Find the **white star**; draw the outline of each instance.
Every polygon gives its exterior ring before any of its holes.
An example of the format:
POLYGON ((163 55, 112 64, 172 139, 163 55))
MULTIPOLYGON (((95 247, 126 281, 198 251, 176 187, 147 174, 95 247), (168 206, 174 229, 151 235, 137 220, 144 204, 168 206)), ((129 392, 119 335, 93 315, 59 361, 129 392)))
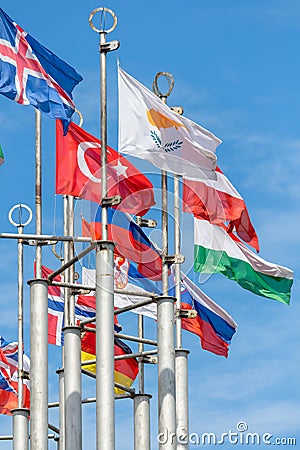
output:
POLYGON ((127 173, 126 172, 128 169, 129 168, 123 165, 122 164, 120 160, 118 160, 118 162, 116 166, 111 166, 111 169, 115 170, 118 175, 118 176, 123 175, 125 177, 127 177, 127 173))

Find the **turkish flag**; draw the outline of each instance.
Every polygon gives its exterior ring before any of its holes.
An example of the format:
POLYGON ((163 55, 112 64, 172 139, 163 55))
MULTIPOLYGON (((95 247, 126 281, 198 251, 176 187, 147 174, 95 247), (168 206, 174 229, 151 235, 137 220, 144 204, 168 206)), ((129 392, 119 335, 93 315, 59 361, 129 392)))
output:
MULTIPOLYGON (((64 137, 61 122, 56 120, 56 193, 70 195, 92 201, 97 203, 101 203, 101 142, 96 138, 75 124, 71 122, 67 133, 64 137)), ((112 148, 107 147, 107 171, 108 191, 106 195, 109 197, 117 195, 121 196, 122 200, 121 204, 117 206, 118 209, 136 215, 143 215, 155 204, 154 197, 153 186, 149 179, 144 175, 124 157, 112 148)))

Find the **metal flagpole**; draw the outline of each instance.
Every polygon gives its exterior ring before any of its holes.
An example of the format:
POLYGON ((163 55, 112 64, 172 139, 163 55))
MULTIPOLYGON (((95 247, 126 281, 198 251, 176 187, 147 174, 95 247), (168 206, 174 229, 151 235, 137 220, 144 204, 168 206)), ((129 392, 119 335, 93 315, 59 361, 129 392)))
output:
MULTIPOLYGON (((81 331, 79 326, 76 326, 75 319, 75 296, 70 294, 70 288, 65 288, 65 315, 64 340, 64 350, 63 354, 64 366, 64 407, 65 421, 64 419, 65 429, 64 444, 66 450, 82 450, 82 414, 81 391, 81 331)), ((66 204, 64 208, 64 225, 69 236, 74 236, 74 198, 71 196, 66 196, 64 200, 66 204)), ((74 244, 71 240, 65 247, 67 251, 64 262, 65 264, 74 258, 74 244)), ((74 264, 66 270, 68 280, 71 284, 74 283, 74 264)))
MULTIPOLYGON (((145 394, 144 371, 144 356, 139 357, 139 393, 134 395, 134 450, 150 450, 151 445, 150 434, 150 400, 152 396, 148 394, 145 394)), ((138 314, 138 337, 142 340, 144 337, 144 318, 142 314, 138 314)), ((144 352, 144 343, 139 341, 138 348, 138 352, 140 353, 144 352)))
MULTIPOLYGON (((159 426, 159 436, 163 435, 168 437, 164 440, 159 440, 159 449, 175 450, 176 446, 176 413, 175 390, 175 360, 174 337, 174 298, 168 296, 168 274, 170 262, 168 252, 168 202, 167 173, 162 171, 161 178, 162 200, 162 252, 163 256, 162 273, 162 291, 163 296, 158 300, 157 307, 158 363, 158 404, 159 426)), ((156 75, 153 85, 154 92, 166 103, 166 100, 173 88, 174 81, 172 75, 161 72, 156 75), (158 79, 161 75, 166 76, 170 88, 166 94, 162 94, 159 89, 157 83, 158 79)))
MULTIPOLYGON (((47 293, 48 284, 47 280, 41 278, 42 274, 42 251, 41 242, 36 242, 36 278, 30 281, 30 346, 31 368, 31 395, 30 424, 31 450, 46 450, 48 447, 48 291, 47 293)), ((41 154, 41 112, 35 109, 36 121, 36 188, 35 192, 36 200, 36 235, 42 235, 42 199, 41 154)))
POLYGON ((115 50, 119 47, 119 41, 106 42, 106 35, 115 29, 117 24, 117 17, 110 9, 102 7, 94 9, 90 15, 89 22, 93 30, 100 34, 100 69, 101 121, 100 125, 101 131, 101 180, 102 190, 101 194, 102 216, 102 241, 98 241, 96 247, 96 364, 96 408, 97 450, 113 450, 115 446, 115 418, 114 395, 114 244, 108 240, 108 207, 116 204, 116 198, 107 198, 107 81, 106 60, 107 52, 115 50), (104 30, 106 12, 113 16, 113 25, 109 30, 104 30), (97 11, 101 13, 100 29, 95 27, 92 20, 97 11))
MULTIPOLYGON (((23 362, 23 356, 24 352, 23 347, 24 341, 23 318, 23 243, 20 238, 18 241, 18 316, 18 405, 17 409, 13 410, 13 446, 14 450, 27 450, 29 442, 28 428, 29 410, 24 408, 23 387, 23 381, 25 377, 23 362)), ((22 204, 13 206, 9 213, 9 221, 18 228, 18 234, 22 235, 24 226, 30 223, 32 218, 32 213, 29 207, 22 204), (19 210, 19 222, 18 224, 13 221, 12 216, 13 211, 18 208, 19 210), (26 222, 22 222, 22 208, 25 208, 29 213, 29 217, 26 222)))
POLYGON ((58 375, 59 379, 59 431, 60 429, 59 438, 58 449, 61 450, 65 450, 65 411, 64 404, 65 406, 64 391, 64 369, 62 368, 55 371, 58 375))
MULTIPOLYGON (((176 391, 176 417, 177 445, 177 450, 185 450, 189 447, 188 440, 189 431, 188 428, 188 357, 189 351, 182 348, 182 334, 181 311, 181 264, 175 264, 175 291, 177 311, 176 318, 176 338, 175 361, 176 391)), ((174 249, 175 255, 180 255, 181 251, 180 226, 181 219, 180 198, 180 181, 181 177, 175 174, 173 178, 174 182, 174 249)), ((182 114, 184 110, 181 108, 175 108, 182 114)))
MULTIPOLYGON (((41 139, 41 112, 37 109, 35 110, 36 126, 36 153, 35 176, 35 202, 36 210, 35 208, 36 218, 36 234, 41 236, 42 232, 42 162, 41 139)), ((39 242, 36 246, 36 278, 42 277, 42 248, 39 242)))

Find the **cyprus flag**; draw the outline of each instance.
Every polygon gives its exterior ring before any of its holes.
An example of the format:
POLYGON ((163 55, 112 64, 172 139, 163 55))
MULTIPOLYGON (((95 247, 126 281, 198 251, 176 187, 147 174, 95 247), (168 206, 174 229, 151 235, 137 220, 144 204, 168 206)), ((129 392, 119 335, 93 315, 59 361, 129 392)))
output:
POLYGON ((174 112, 161 100, 153 93, 119 67, 118 71, 119 85, 119 151, 124 154, 147 160, 159 168, 163 170, 190 177, 215 179, 216 157, 215 153, 217 147, 222 141, 206 129, 186 118, 174 112))

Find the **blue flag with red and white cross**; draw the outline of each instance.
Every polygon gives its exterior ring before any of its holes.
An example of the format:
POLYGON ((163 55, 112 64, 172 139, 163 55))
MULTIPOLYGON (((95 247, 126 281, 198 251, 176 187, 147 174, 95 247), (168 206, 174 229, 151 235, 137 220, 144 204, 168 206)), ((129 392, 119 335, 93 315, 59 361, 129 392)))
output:
POLYGON ((52 118, 60 119, 63 124, 65 134, 66 134, 71 117, 75 110, 75 106, 72 100, 72 91, 77 84, 83 79, 75 70, 28 34, 18 25, 0 8, 0 93, 20 104, 31 105, 52 118))

